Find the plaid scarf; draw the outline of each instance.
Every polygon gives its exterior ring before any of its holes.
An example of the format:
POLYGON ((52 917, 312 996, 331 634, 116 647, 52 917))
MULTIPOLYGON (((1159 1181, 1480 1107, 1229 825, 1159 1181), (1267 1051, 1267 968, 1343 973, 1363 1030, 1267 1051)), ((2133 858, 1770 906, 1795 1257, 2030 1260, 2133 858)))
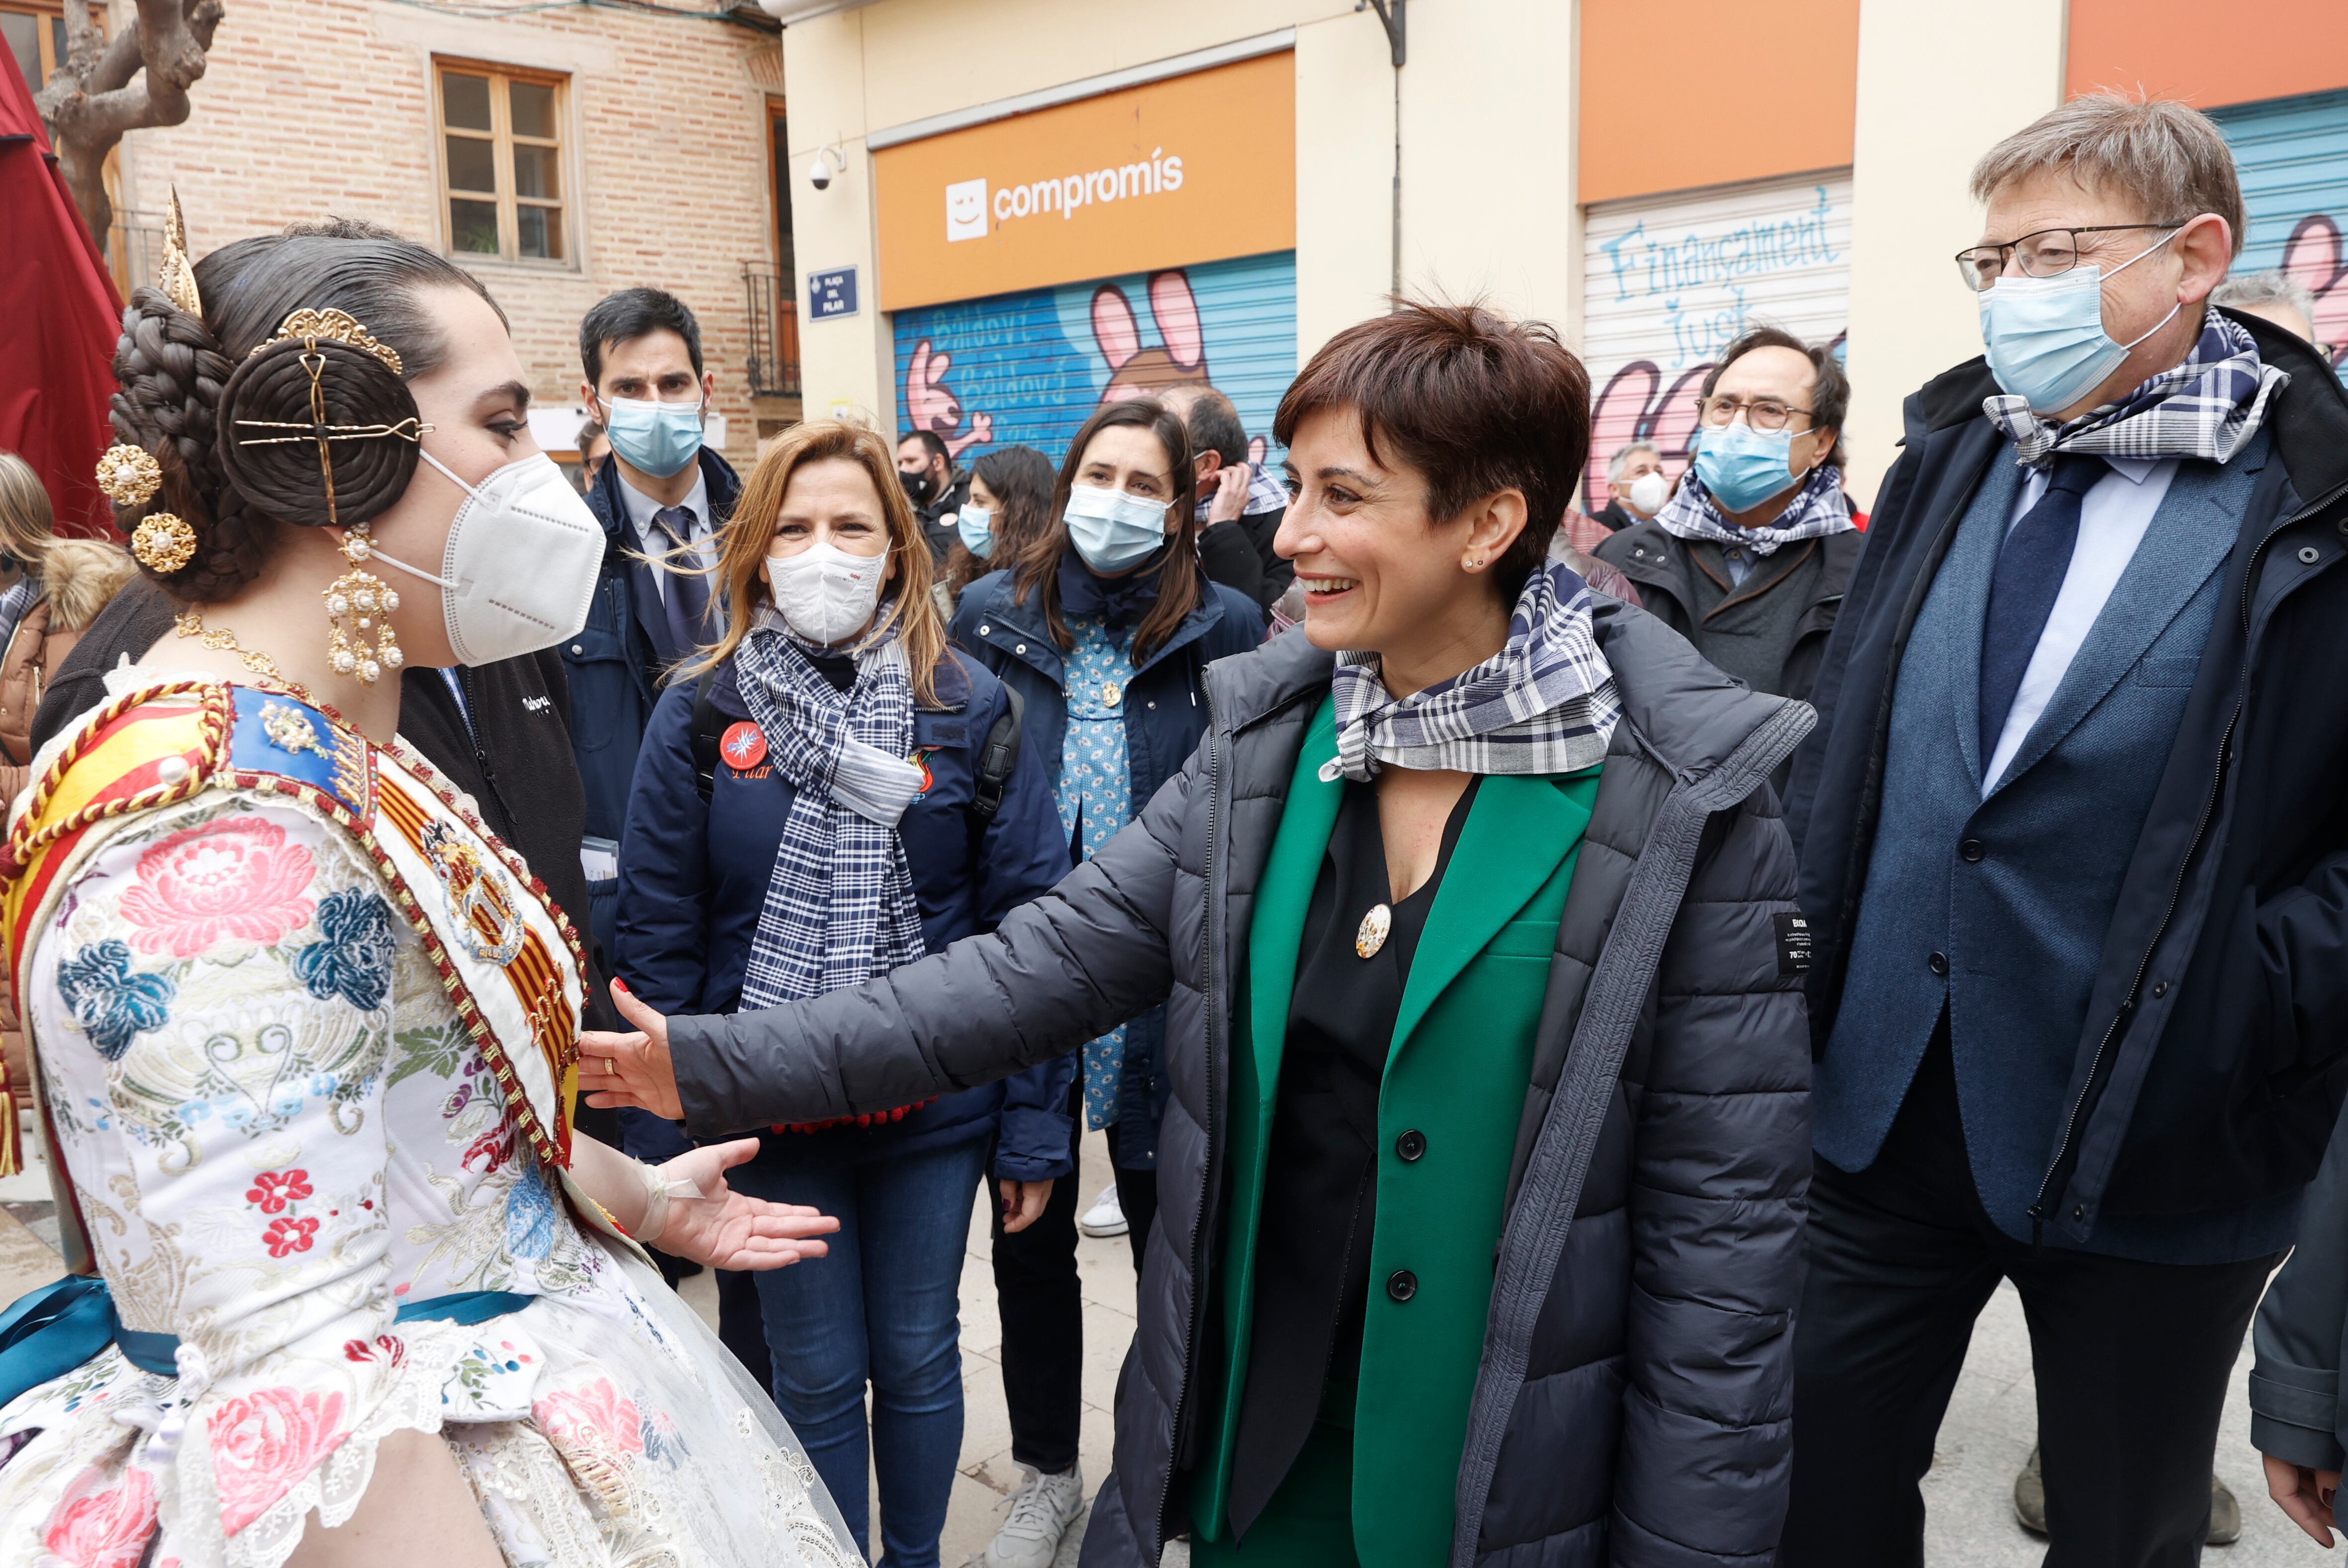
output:
POLYGON ((2044 466, 2059 451, 2147 459, 2191 457, 2222 464, 2241 449, 2260 426, 2272 394, 2290 380, 2288 372, 2263 364, 2249 331, 2210 308, 2193 348, 2179 365, 2144 382, 2127 396, 2060 425, 2034 415, 2022 397, 2001 393, 1983 399, 1983 412, 1994 427, 2015 441, 2017 461, 2026 467, 2044 466))
POLYGON ((1368 782, 1383 765, 1426 770, 1451 769, 1478 774, 1550 775, 1575 771, 1602 760, 1622 708, 1612 676, 1593 635, 1591 596, 1581 578, 1561 564, 1546 561, 1529 578, 1512 613, 1507 642, 1498 654, 1452 678, 1398 700, 1389 694, 1380 679, 1377 653, 1340 653, 1334 677, 1338 738, 1337 766, 1347 779, 1368 782))
POLYGON ((1768 556, 1783 544, 1838 533, 1855 529, 1839 469, 1824 462, 1813 469, 1784 511, 1768 527, 1741 528, 1725 520, 1692 465, 1683 476, 1674 493, 1653 521, 1674 537, 1750 548, 1757 556, 1768 556))
POLYGON ((921 786, 921 769, 906 761, 913 738, 911 687, 903 653, 893 635, 858 650, 855 685, 846 695, 837 691, 809 662, 770 607, 765 607, 736 655, 741 694, 767 742, 769 761, 795 789, 746 967, 740 1006, 748 1011, 850 986, 923 955, 924 944, 905 850, 894 824, 921 786))
MULTIPOLYGON (((1247 499, 1242 515, 1256 515, 1267 511, 1284 511, 1290 503, 1290 497, 1284 480, 1277 472, 1262 464, 1250 465, 1251 475, 1247 499)), ((1214 498, 1210 493, 1201 496, 1195 503, 1195 519, 1202 524, 1207 519, 1214 498)))

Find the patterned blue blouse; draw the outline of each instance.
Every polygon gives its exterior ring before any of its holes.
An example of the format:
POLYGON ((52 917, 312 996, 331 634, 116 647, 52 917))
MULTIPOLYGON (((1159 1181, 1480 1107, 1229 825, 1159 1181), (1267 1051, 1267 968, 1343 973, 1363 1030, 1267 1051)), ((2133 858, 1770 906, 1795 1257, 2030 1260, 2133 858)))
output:
MULTIPOLYGON (((1131 782, 1123 704, 1134 673, 1130 658, 1130 630, 1112 631, 1101 618, 1070 616, 1066 621, 1076 644, 1066 660, 1065 695, 1066 721, 1056 799, 1061 822, 1084 860, 1090 860, 1132 817, 1131 782)), ((1097 1130, 1116 1121, 1126 1035, 1123 1025, 1082 1047, 1082 1079, 1087 1127, 1097 1130)))

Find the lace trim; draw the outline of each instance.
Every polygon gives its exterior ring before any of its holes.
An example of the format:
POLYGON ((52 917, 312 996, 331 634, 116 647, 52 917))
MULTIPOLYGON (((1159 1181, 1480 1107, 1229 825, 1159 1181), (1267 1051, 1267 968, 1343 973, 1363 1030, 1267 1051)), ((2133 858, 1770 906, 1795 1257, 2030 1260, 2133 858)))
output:
POLYGON ((315 1468, 233 1537, 224 1537, 220 1528, 221 1510, 208 1439, 201 1438, 192 1419, 176 1466, 177 1497, 167 1500, 161 1522, 186 1568, 198 1568, 200 1552, 211 1547, 221 1568, 281 1568, 303 1539, 308 1514, 315 1509, 325 1529, 339 1526, 350 1519, 372 1480, 379 1444, 394 1433, 411 1430, 437 1435, 444 1423, 443 1387, 456 1362, 475 1336, 463 1326, 435 1322, 402 1333, 406 1357, 386 1395, 361 1423, 315 1468))

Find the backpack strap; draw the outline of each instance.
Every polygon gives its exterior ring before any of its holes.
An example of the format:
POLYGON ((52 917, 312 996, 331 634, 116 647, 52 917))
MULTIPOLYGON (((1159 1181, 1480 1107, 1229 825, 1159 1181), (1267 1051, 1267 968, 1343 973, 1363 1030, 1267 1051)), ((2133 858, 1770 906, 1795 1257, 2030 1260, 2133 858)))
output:
POLYGON ((992 725, 977 758, 971 812, 982 824, 990 822, 1000 810, 1007 782, 1017 762, 1024 712, 1024 699, 1007 681, 1002 685, 1008 700, 1005 712, 992 725))
POLYGON ((712 800, 726 721, 710 698, 716 668, 704 670, 695 685, 690 734, 697 792, 705 807, 712 800))

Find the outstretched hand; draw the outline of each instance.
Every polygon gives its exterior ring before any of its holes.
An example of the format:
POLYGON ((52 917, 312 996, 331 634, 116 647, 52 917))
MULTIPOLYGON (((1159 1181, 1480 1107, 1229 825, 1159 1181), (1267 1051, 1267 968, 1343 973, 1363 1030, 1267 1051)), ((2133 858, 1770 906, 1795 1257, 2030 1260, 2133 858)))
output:
POLYGON ((683 1113, 670 1054, 665 1017, 634 997, 616 977, 609 986, 614 1004, 625 1020, 635 1026, 635 1033, 582 1032, 579 1044, 579 1087, 595 1109, 640 1108, 669 1120, 682 1119, 683 1113))
POLYGON ((658 1175, 672 1182, 691 1181, 701 1197, 671 1196, 664 1222, 654 1243, 664 1252, 718 1269, 754 1271, 780 1267, 806 1258, 826 1256, 828 1244, 815 1238, 839 1230, 839 1222, 807 1206, 770 1202, 729 1189, 723 1171, 757 1156, 759 1140, 751 1138, 696 1148, 657 1167, 658 1175))

